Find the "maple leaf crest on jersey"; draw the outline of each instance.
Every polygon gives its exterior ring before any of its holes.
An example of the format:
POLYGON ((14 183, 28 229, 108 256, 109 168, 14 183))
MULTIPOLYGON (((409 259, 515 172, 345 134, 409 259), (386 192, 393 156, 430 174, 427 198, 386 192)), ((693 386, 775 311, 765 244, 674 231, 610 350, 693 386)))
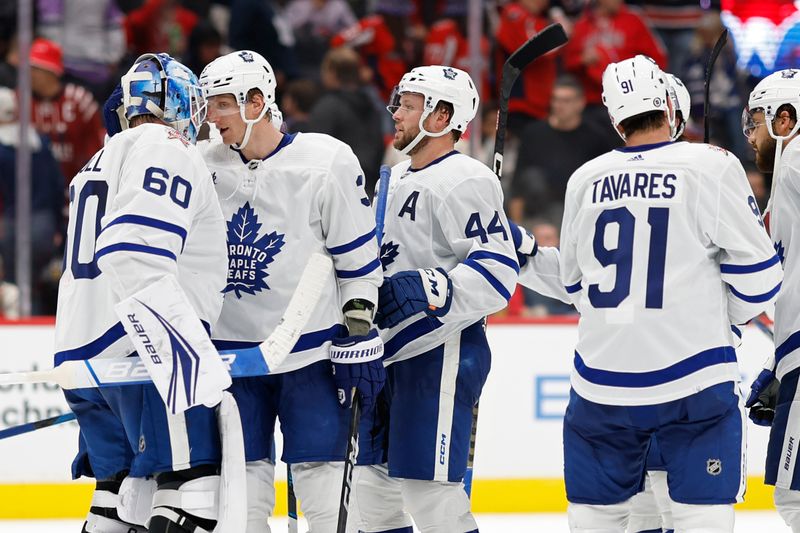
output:
POLYGON ((259 236, 262 224, 258 222, 258 217, 247 201, 232 217, 230 221, 226 222, 227 227, 228 257, 228 271, 227 284, 222 293, 234 292, 238 298, 242 298, 242 292, 253 295, 265 289, 270 289, 266 282, 268 274, 266 270, 268 265, 273 262, 285 243, 283 234, 279 234, 275 231, 259 236))
POLYGON ((386 271, 388 266, 393 263, 395 259, 399 254, 399 244, 395 244, 391 241, 383 243, 381 246, 380 255, 381 266, 383 271, 386 271))

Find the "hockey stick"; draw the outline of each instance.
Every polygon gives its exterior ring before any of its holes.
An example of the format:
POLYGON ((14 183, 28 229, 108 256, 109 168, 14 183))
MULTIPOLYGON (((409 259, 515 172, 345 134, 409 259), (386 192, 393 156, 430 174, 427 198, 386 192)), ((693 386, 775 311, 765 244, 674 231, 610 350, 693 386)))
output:
POLYGON ((49 427, 74 420, 76 417, 74 413, 67 413, 57 416, 11 427, 10 427, 0 431, 0 440, 22 434, 49 427))
POLYGON ((515 51, 505 62, 502 69, 500 88, 500 95, 493 161, 493 170, 498 177, 502 176, 503 155, 508 115, 508 104, 513 86, 521 71, 533 61, 567 42, 567 36, 561 24, 551 24, 535 35, 515 51))
POLYGON ((463 481, 464 487, 468 497, 471 499, 472 482, 475 451, 475 447, 477 431, 477 426, 479 411, 479 406, 477 402, 473 407, 472 418, 472 427, 471 432, 467 466, 463 481))
POLYGON ((298 533, 298 520, 297 499, 294 490, 293 479, 291 471, 291 465, 287 463, 287 495, 288 533, 298 533))
POLYGON ((713 48, 706 67, 704 86, 704 110, 703 114, 704 126, 704 143, 708 143, 710 136, 710 126, 709 122, 710 104, 710 83, 714 65, 719 55, 727 42, 728 30, 724 29, 720 35, 713 48))
MULTIPOLYGON (((225 350, 219 352, 233 378, 267 375, 287 357, 298 340, 324 290, 328 290, 328 279, 333 266, 330 258, 326 255, 316 253, 311 256, 285 312, 278 325, 269 337, 257 347, 225 350)), ((67 361, 50 370, 0 374, 0 385, 11 384, 49 382, 57 384, 63 389, 92 388, 151 383, 147 369, 138 357, 67 361)))
MULTIPOLYGON (((349 502, 352 485, 353 470, 356 463, 358 451, 358 432, 361 413, 361 398, 354 388, 349 432, 341 492, 337 528, 337 533, 345 533, 346 529, 349 510, 349 502)), ((380 168, 380 177, 377 194, 376 215, 376 236, 380 253, 380 247, 383 241, 383 233, 391 170, 389 166, 383 165, 380 168)))

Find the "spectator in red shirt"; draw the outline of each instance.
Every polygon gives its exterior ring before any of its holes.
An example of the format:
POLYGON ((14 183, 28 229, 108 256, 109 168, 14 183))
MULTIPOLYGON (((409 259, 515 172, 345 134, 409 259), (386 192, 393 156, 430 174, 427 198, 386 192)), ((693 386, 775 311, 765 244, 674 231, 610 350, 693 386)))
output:
POLYGON ((84 87, 73 83, 63 83, 62 76, 64 71, 60 47, 53 42, 43 39, 35 39, 30 50, 32 101, 31 121, 38 132, 50 138, 54 154, 68 183, 80 169, 102 145, 104 133, 99 107, 91 92, 84 87))
POLYGON ((617 62, 641 54, 651 57, 664 70, 667 66, 667 57, 663 46, 641 17, 629 10, 625 5, 624 0, 596 0, 589 5, 576 23, 571 37, 563 52, 565 68, 576 76, 583 83, 587 106, 587 118, 604 125, 609 130, 607 112, 602 104, 602 75, 608 63, 617 62))
MULTIPOLYGON (((508 129, 518 137, 527 125, 533 121, 547 118, 553 85, 557 76, 556 52, 546 55, 524 69, 520 79, 516 82, 509 101, 508 129)), ((502 56, 497 66, 502 67, 503 62, 525 42, 551 22, 545 14, 550 0, 518 0, 507 4, 503 9, 496 35, 496 39, 502 56)), ((500 76, 498 71, 498 81, 500 76)))

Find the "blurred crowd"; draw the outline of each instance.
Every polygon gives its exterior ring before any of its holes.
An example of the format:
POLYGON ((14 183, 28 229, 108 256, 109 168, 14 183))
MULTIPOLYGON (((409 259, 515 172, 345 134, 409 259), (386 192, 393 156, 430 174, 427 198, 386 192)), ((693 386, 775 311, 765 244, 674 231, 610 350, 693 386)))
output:
MULTIPOLYGON (((33 314, 54 314, 58 279, 62 270, 63 240, 71 179, 103 143, 102 105, 122 75, 140 54, 153 51, 166 52, 184 62, 199 75, 206 63, 234 49, 251 49, 264 55, 275 69, 279 80, 278 101, 288 132, 325 132, 351 145, 368 177, 367 189, 372 193, 381 163, 398 161, 390 143, 394 125, 384 107, 401 75, 419 64, 443 64, 474 71, 468 47, 468 0, 34 0, 34 40, 29 51, 18 51, 16 34, 17 0, 4 0, 0 5, 0 310, 5 317, 16 316, 18 292, 14 285, 15 153, 19 144, 15 90, 20 55, 27 52, 31 66, 32 103, 31 118, 35 130, 26 141, 32 149, 33 314)), ((568 44, 533 64, 521 74, 511 96, 503 182, 509 217, 532 231, 541 245, 557 245, 566 183, 572 172, 585 162, 621 144, 601 102, 601 77, 606 65, 642 52, 684 81, 692 97, 691 117, 684 136, 691 141, 702 140, 705 67, 711 50, 722 29, 718 0, 484 0, 480 71, 481 117, 471 127, 483 140, 476 155, 489 164, 493 154, 500 70, 505 59, 531 36, 553 22, 562 23, 571 38, 568 44)), ((741 133, 740 118, 744 97, 756 82, 737 70, 734 49, 730 43, 717 60, 711 86, 711 141, 732 151, 748 166, 753 154, 741 133)), ((507 313, 532 316, 575 313, 571 307, 519 289, 507 313)), ((768 188, 767 178, 750 166, 748 176, 763 209, 768 188)), ((469 131, 459 149, 469 152, 469 131)))

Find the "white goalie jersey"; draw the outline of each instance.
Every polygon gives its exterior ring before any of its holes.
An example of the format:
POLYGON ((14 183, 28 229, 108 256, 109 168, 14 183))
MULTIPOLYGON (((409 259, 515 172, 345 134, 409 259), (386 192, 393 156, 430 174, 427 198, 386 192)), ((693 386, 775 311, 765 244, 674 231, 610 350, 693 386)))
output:
POLYGON ((227 230, 228 264, 223 310, 213 334, 215 345, 220 349, 254 346, 265 340, 280 321, 312 252, 331 254, 335 269, 328 281, 330 291, 325 292, 295 347, 285 361, 273 373, 291 371, 327 358, 332 338, 344 335, 342 306, 354 297, 377 303, 377 289, 382 281, 372 208, 364 190, 364 176, 356 157, 347 145, 326 135, 301 134, 285 135, 276 150, 265 159, 245 162, 239 152, 216 139, 199 145, 214 179, 227 230))
POLYGON ((794 231, 800 223, 800 187, 797 182, 800 177, 800 141, 794 140, 787 145, 782 155, 780 172, 773 177, 775 181, 771 210, 769 214, 769 231, 778 257, 783 265, 785 280, 776 302, 774 331, 775 335, 775 345, 776 375, 780 380, 788 372, 800 367, 800 258, 797 247, 793 247, 794 231))
POLYGON ((135 351, 114 311, 114 304, 170 274, 174 275, 193 308, 208 328, 214 325, 221 310, 226 262, 224 224, 209 172, 196 148, 171 127, 157 124, 143 124, 114 136, 76 175, 69 187, 69 217, 63 274, 60 281, 56 322, 55 363, 99 357, 122 357, 135 351))
POLYGON ((499 181, 489 168, 474 159, 454 151, 421 169, 411 170, 409 160, 392 167, 386 207, 384 235, 381 248, 381 262, 386 276, 405 270, 442 267, 448 274, 453 284, 452 304, 448 313, 438 318, 420 313, 381 333, 388 362, 400 361, 428 351, 443 343, 448 338, 488 315, 504 308, 514 291, 519 270, 512 238, 503 208, 503 196, 499 181))
POLYGON ((678 142, 619 149, 592 160, 577 170, 568 182, 561 238, 561 277, 581 316, 571 384, 579 395, 593 402, 616 405, 640 405, 666 402, 689 395, 719 382, 740 380, 730 325, 744 323, 770 306, 781 286, 782 270, 769 239, 742 166, 734 156, 715 146, 678 142))

